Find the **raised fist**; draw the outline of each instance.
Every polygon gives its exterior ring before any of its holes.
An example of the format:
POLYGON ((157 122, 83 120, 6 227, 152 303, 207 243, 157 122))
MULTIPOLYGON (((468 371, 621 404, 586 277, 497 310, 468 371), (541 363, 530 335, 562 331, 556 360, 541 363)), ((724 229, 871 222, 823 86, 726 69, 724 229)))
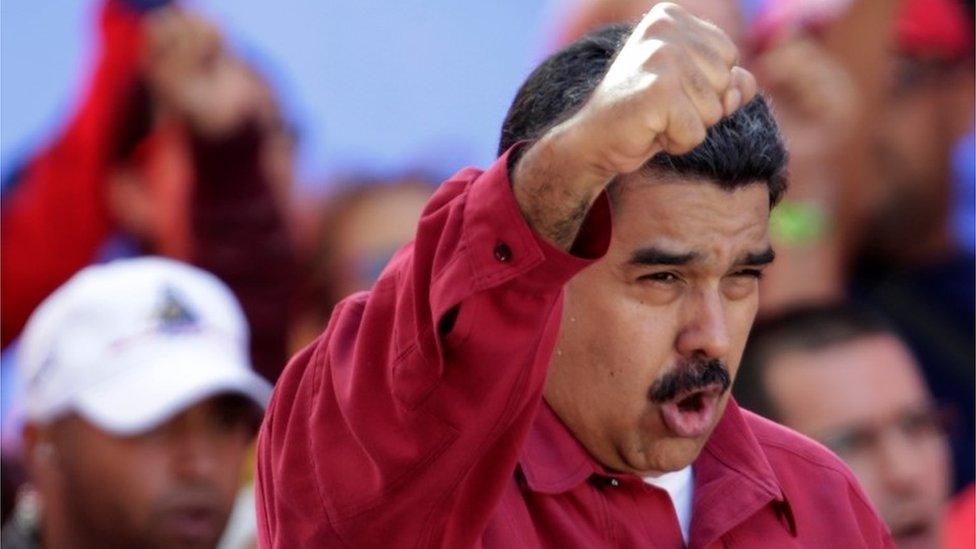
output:
POLYGON ((264 87, 259 78, 240 60, 230 54, 224 46, 219 30, 212 24, 199 16, 185 12, 174 6, 153 11, 147 18, 147 26, 143 73, 155 98, 167 112, 183 119, 195 130, 205 135, 220 136, 237 129, 245 120, 258 114, 266 100, 264 87))
POLYGON ((705 140, 707 128, 749 101, 756 93, 755 79, 748 71, 737 66, 738 49, 718 27, 694 17, 677 5, 662 2, 643 17, 617 55, 608 71, 583 108, 556 129, 571 135, 575 151, 584 155, 589 164, 608 177, 636 170, 655 154, 662 151, 672 154, 685 154, 705 140))

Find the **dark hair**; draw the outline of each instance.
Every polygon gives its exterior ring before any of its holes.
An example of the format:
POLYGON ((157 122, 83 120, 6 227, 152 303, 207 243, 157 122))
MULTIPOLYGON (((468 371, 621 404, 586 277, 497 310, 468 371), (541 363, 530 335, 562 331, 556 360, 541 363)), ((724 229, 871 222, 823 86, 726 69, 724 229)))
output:
MULTIPOLYGON (((537 139, 551 128, 574 114, 586 101, 604 76, 616 54, 632 31, 632 24, 616 24, 591 32, 548 58, 535 69, 519 89, 503 124, 498 152, 499 156, 518 141, 537 139)), ((771 205, 777 203, 786 188, 786 166, 788 156, 774 119, 764 98, 759 96, 709 129, 705 141, 689 153, 678 156, 658 153, 645 164, 643 169, 706 179, 729 189, 756 182, 765 182, 768 186, 771 205)))
POLYGON ((319 207, 311 228, 311 241, 308 245, 310 253, 303 268, 302 280, 296 302, 296 308, 300 314, 315 318, 324 327, 336 304, 347 296, 339 293, 338 280, 341 270, 336 253, 338 246, 339 228, 348 222, 349 214, 361 205, 368 203, 387 193, 403 190, 413 190, 430 195, 436 190, 439 179, 430 174, 418 171, 392 174, 353 174, 328 182, 333 191, 319 207))
POLYGON ((789 351, 818 351, 860 339, 878 335, 889 335, 899 337, 895 329, 888 320, 873 310, 853 303, 798 306, 758 321, 752 330, 744 352, 733 390, 733 394, 741 406, 773 420, 779 420, 779 414, 768 393, 765 380, 767 368, 774 357, 789 351))

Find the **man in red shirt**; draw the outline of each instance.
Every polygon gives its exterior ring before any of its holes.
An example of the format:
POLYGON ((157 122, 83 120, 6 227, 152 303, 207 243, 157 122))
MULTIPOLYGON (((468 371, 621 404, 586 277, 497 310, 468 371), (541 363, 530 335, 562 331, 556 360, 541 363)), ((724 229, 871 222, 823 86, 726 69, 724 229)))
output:
POLYGON ((503 127, 500 159, 486 171, 463 170, 443 185, 426 206, 414 243, 398 253, 370 292, 352 295, 337 306, 324 335, 294 358, 280 378, 259 438, 257 500, 260 545, 264 547, 787 547, 890 547, 890 536, 847 468, 822 446, 738 408, 728 394, 758 303, 758 278, 773 256, 767 233, 769 209, 783 193, 786 156, 776 126, 749 73, 736 66, 737 50, 722 32, 670 3, 653 8, 636 27, 612 26, 583 38, 545 61, 520 89, 503 127))

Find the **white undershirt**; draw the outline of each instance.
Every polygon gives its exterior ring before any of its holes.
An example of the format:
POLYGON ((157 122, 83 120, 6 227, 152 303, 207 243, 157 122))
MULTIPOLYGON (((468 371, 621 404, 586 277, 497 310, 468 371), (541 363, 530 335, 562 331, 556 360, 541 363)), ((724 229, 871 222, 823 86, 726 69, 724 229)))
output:
POLYGON ((664 490, 668 493, 676 513, 684 543, 688 543, 692 514, 693 480, 692 469, 690 465, 680 470, 663 474, 656 477, 647 477, 643 480, 651 485, 664 490))

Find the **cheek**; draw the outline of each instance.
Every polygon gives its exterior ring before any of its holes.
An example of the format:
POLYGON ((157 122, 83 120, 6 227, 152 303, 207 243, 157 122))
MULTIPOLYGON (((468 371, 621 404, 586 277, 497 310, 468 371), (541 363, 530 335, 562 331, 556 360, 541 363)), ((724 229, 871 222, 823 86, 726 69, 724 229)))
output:
POLYGON ((169 481, 169 466, 164 452, 151 451, 136 444, 118 452, 114 456, 102 462, 112 466, 104 467, 101 476, 106 484, 114 486, 113 494, 125 501, 131 513, 144 509, 164 493, 169 481))
POLYGON ((218 463, 225 464, 217 470, 216 481, 220 491, 232 500, 237 494, 245 459, 249 455, 250 443, 250 438, 243 435, 225 444, 219 453, 218 463))
POLYGON ((726 307, 726 318, 731 344, 729 356, 725 359, 733 379, 737 373, 739 365, 749 334, 757 313, 759 301, 758 293, 754 292, 751 297, 729 303, 726 307))
POLYGON ((846 462, 868 497, 878 508, 880 513, 886 513, 889 509, 890 503, 887 499, 885 490, 881 487, 882 483, 877 472, 880 468, 881 464, 867 460, 851 460, 846 462))
POLYGON ((920 458, 919 462, 930 464, 924 468, 925 479, 922 484, 931 498, 938 501, 944 501, 950 490, 950 450, 946 437, 934 436, 924 444, 926 454, 924 458, 920 458))
POLYGON ((128 447, 103 447, 96 443, 89 446, 87 451, 76 452, 69 463, 63 463, 65 498, 76 503, 79 512, 89 520, 104 527, 116 528, 127 533, 142 529, 149 519, 154 502, 161 494, 166 484, 165 469, 157 463, 161 458, 157 456, 147 456, 128 447))
POLYGON ((659 318, 662 308, 643 303, 623 285, 616 282, 599 283, 584 278, 572 281, 567 288, 560 339, 556 352, 563 356, 557 356, 590 393, 599 392, 604 402, 613 401, 619 406, 621 398, 629 400, 636 393, 644 403, 643 396, 660 367, 670 355, 674 339, 665 318, 659 318), (601 287, 604 291, 592 291, 594 287, 601 287))

